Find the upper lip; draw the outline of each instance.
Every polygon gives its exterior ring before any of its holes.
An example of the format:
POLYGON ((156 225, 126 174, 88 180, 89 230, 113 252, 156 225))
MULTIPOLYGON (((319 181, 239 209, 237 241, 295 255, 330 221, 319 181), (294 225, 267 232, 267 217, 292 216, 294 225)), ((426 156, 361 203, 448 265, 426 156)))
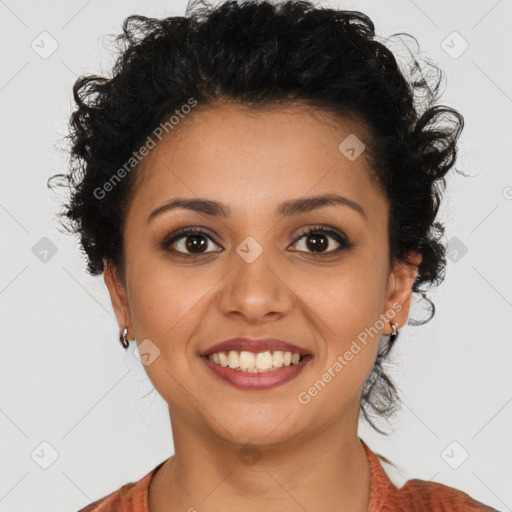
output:
POLYGON ((276 338, 254 339, 243 337, 238 337, 225 340, 212 346, 200 353, 200 356, 204 356, 222 351, 228 351, 232 350, 237 351, 246 351, 254 353, 269 351, 274 351, 278 350, 288 352, 297 353, 301 355, 309 355, 310 352, 296 345, 276 338))

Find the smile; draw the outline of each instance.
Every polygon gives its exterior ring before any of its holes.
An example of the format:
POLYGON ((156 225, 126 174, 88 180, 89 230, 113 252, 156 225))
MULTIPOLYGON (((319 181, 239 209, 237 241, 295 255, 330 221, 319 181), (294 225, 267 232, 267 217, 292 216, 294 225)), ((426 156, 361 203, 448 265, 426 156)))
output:
POLYGON ((312 358, 309 354, 302 355, 288 351, 267 351, 256 353, 232 350, 228 352, 222 351, 202 356, 201 358, 217 377, 240 389, 251 390, 257 390, 270 389, 283 384, 295 378, 312 358))

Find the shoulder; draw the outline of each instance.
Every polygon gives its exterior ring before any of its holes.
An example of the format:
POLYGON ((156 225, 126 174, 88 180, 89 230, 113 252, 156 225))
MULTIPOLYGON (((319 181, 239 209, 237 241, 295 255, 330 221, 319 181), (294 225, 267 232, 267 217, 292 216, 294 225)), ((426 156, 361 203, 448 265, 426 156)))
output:
POLYGON ((159 468, 164 463, 161 463, 139 480, 125 484, 122 487, 98 500, 94 501, 77 512, 147 512, 147 502, 148 490, 151 479, 159 468))
POLYGON ((134 489, 139 482, 132 482, 122 486, 117 490, 100 499, 96 500, 77 512, 124 512, 126 509, 126 504, 134 501, 133 500, 134 489))
POLYGON ((496 510, 476 500, 466 493, 440 483, 416 479, 409 480, 400 487, 395 486, 384 470, 379 459, 394 465, 384 457, 375 453, 362 441, 370 462, 371 476, 370 512, 497 512, 496 510))
POLYGON ((477 501, 465 492, 456 489, 437 482, 426 481, 418 479, 413 479, 408 481, 399 489, 397 489, 397 498, 404 506, 411 507, 403 510, 416 510, 438 512, 497 512, 497 510, 477 501))

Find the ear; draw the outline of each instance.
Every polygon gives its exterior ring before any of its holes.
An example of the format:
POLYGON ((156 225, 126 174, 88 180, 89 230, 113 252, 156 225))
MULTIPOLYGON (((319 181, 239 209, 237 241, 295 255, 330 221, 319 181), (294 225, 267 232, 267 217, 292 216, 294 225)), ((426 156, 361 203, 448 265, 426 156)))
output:
POLYGON ((128 338, 130 339, 131 320, 125 287, 118 275, 118 273, 114 266, 108 259, 104 259, 104 281, 108 289, 110 296, 114 312, 121 331, 126 327, 128 328, 128 338))
MULTIPOLYGON (((412 291, 413 286, 418 274, 418 268, 422 260, 422 255, 414 250, 408 254, 408 258, 415 264, 397 263, 390 275, 388 283, 387 296, 384 312, 392 310, 397 312, 390 323, 398 323, 399 328, 406 324, 409 314, 412 291), (400 311, 398 311, 397 303, 401 305, 400 311)), ((388 325, 389 332, 384 332, 385 335, 391 333, 391 326, 388 325)))

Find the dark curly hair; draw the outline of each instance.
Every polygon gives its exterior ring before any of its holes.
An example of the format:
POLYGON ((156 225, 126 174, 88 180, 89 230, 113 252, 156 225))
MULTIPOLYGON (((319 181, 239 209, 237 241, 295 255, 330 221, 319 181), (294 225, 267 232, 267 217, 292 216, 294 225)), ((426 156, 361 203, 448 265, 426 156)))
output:
MULTIPOLYGON (((420 325, 431 319, 435 312, 434 304, 426 296, 424 286, 439 285, 444 278, 446 264, 443 225, 435 220, 446 184, 445 176, 456 161, 458 139, 464 124, 463 116, 452 108, 437 104, 442 73, 426 59, 422 61, 439 75, 431 86, 421 63, 408 49, 413 61, 401 69, 394 54, 376 34, 372 20, 362 12, 321 8, 306 0, 278 2, 262 1, 228 1, 217 6, 194 0, 188 3, 185 15, 158 19, 135 15, 125 18, 122 33, 113 39, 120 51, 110 78, 87 74, 78 78, 72 89, 77 107, 70 119, 70 173, 52 176, 49 181, 61 178, 72 193, 59 215, 66 231, 78 235, 88 262, 88 272, 93 275, 104 271, 104 260, 109 260, 124 278, 123 226, 126 208, 136 189, 137 164, 127 176, 112 187, 106 200, 96 193, 125 165, 156 127, 193 98, 202 109, 225 101, 255 109, 296 104, 359 120, 367 127, 370 137, 366 150, 378 183, 389 202, 389 261, 415 264, 407 259, 410 250, 421 252, 422 260, 412 289, 428 303, 430 317, 422 322, 409 319, 409 325, 420 325)), ((388 418, 399 405, 397 390, 384 371, 383 363, 392 345, 389 341, 379 353, 361 394, 361 412, 374 430, 386 434, 372 423, 371 416, 388 418)))

